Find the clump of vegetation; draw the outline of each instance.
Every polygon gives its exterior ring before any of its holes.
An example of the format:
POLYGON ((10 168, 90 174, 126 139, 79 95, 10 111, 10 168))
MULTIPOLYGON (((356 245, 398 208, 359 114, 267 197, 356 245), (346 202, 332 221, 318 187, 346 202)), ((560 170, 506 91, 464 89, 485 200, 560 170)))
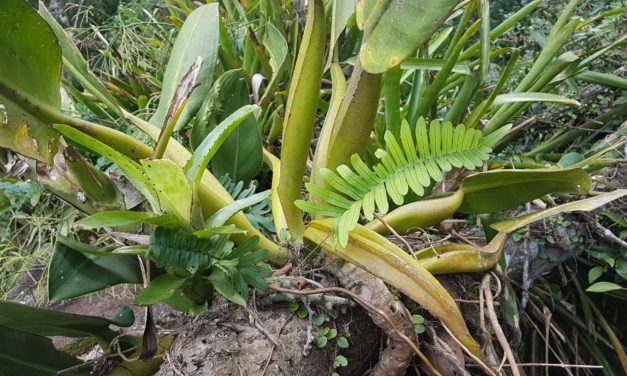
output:
MULTIPOLYGON (((569 363, 602 365, 607 375, 627 367, 624 346, 593 294, 624 300, 625 281, 624 235, 624 182, 611 182, 606 171, 619 171, 624 160, 624 94, 627 82, 621 75, 623 34, 598 32, 621 24, 625 10, 614 3, 594 10, 576 0, 543 6, 539 0, 495 14, 488 0, 441 0, 428 6, 422 1, 331 1, 285 2, 266 0, 201 4, 183 0, 148 9, 131 4, 98 11, 111 17, 98 18, 89 4, 77 6, 65 30, 42 4, 34 8, 23 0, 6 0, 0 7, 0 25, 11 32, 0 35, 0 147, 15 153, 31 181, 15 179, 10 168, 0 182, 0 208, 9 228, 3 235, 2 295, 19 279, 19 272, 48 260, 47 297, 53 302, 76 298, 123 283, 143 286, 132 302, 147 312, 142 338, 121 334, 108 326, 128 327, 134 320, 128 308, 113 319, 71 315, 4 300, 0 302, 0 334, 13 345, 0 348, 8 363, 0 371, 78 370, 91 365, 52 345, 47 336, 91 337, 120 368, 152 375, 167 356, 172 337, 158 333, 152 306, 162 303, 191 316, 203 314, 218 296, 247 307, 250 292, 302 295, 342 294, 359 304, 390 339, 373 367, 374 374, 404 374, 412 359, 435 376, 466 369, 466 361, 493 376, 506 360, 513 375, 520 375, 523 362, 545 371, 569 363), (339 286, 325 286, 318 280, 282 278, 292 260, 301 267, 312 260, 300 256, 302 250, 322 253, 328 274, 336 276, 339 286), (454 298, 457 292, 438 275, 482 274, 475 296, 462 302, 480 305, 477 329, 454 298), (586 248, 572 258, 552 257, 550 251, 562 242, 586 248), (576 219, 593 227, 603 241, 588 241, 572 222, 576 219), (20 221, 28 223, 31 239, 11 249, 20 221), (514 278, 515 261, 509 238, 524 252, 521 278, 514 278), (565 343, 558 322, 577 328, 576 344, 565 343), (557 232, 535 240, 533 228, 540 222, 557 232), (535 17, 540 6, 560 10, 553 19, 535 17), (421 334, 440 352, 423 351, 416 340, 421 334), (556 266, 566 284, 541 277, 556 266), (472 226, 483 234, 471 240, 458 232, 472 226), (68 205, 43 205, 40 197, 61 199, 68 205), (514 349, 503 328, 524 345, 514 349), (532 257, 546 257, 548 267, 535 265, 532 257), (23 348, 41 347, 36 359, 23 348), (613 204, 601 214, 593 210, 613 204), (581 306, 583 319, 572 309, 581 306)), ((289 310, 310 322, 306 346, 348 348, 352 332, 327 325, 327 315, 293 303, 289 310)), ((353 361, 336 350, 329 368, 337 375, 353 361)))

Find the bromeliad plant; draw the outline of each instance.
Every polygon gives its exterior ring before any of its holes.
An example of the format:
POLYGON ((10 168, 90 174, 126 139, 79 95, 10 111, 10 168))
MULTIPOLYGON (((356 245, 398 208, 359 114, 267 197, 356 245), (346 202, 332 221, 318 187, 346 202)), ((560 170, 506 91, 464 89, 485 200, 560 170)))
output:
MULTIPOLYGON (((421 1, 307 1, 305 27, 294 21, 295 11, 275 0, 212 3, 198 7, 185 1, 169 4, 170 18, 180 28, 162 82, 161 99, 148 122, 120 104, 138 102, 110 76, 104 84, 89 68, 69 37, 40 3, 39 14, 22 0, 6 0, 0 7, 0 26, 13 32, 0 35, 0 100, 7 115, 0 117, 0 144, 38 162, 46 187, 90 215, 75 223, 86 230, 112 226, 132 233, 147 225, 150 237, 134 235, 136 246, 96 247, 59 236, 50 265, 49 293, 52 300, 68 299, 121 283, 145 283, 135 302, 147 306, 163 302, 193 315, 202 312, 216 292, 239 304, 245 305, 249 286, 265 290, 270 269, 263 261, 286 262, 286 249, 262 234, 241 211, 271 197, 275 232, 282 244, 309 242, 368 271, 398 289, 439 319, 477 360, 484 362, 479 344, 473 339, 454 299, 433 275, 490 270, 500 260, 507 235, 528 222, 564 211, 590 210, 627 194, 622 189, 491 226, 499 232, 482 248, 458 244, 431 247, 410 255, 381 235, 391 231, 402 234, 439 224, 456 213, 477 214, 501 212, 550 194, 589 194, 592 184, 586 169, 616 163, 598 153, 567 168, 540 160, 510 164, 495 160, 495 152, 521 128, 510 125, 534 101, 575 105, 579 102, 551 93, 562 83, 582 79, 625 88, 624 79, 588 72, 590 64, 621 41, 583 57, 571 52, 558 54, 575 32, 596 20, 571 19, 578 1, 569 1, 532 67, 510 93, 510 75, 519 58, 518 49, 497 47, 494 41, 535 10, 541 0, 533 1, 492 29, 488 1, 439 0, 436 5, 421 1), (112 128, 69 116, 61 112, 59 88, 61 66, 86 90, 86 94, 72 86, 68 93, 76 100, 121 124, 135 126, 155 142, 153 147, 112 128), (117 187, 75 149, 85 149, 112 161, 147 201, 139 208, 127 207, 117 187), (234 199, 212 172, 247 183, 259 175, 263 159, 272 169, 271 191, 234 199), (315 145, 307 189, 313 201, 302 201, 302 188, 319 114, 325 118, 315 145), (510 55, 495 82, 490 81, 491 66, 510 55), (332 82, 331 94, 321 88, 327 69, 332 82), (281 134, 280 159, 270 149, 281 134), (483 167, 486 171, 472 175, 460 173, 483 167), (315 217, 306 227, 303 211, 315 217), (187 15, 184 23, 175 22, 181 14, 187 15), (343 70, 353 70, 348 81, 343 70)), ((528 154, 532 157, 567 144, 573 139, 562 134, 528 154)), ((154 333, 144 338, 144 358, 154 354, 154 333)), ((624 105, 599 117, 604 122, 624 116, 624 105)), ((390 349, 381 355, 381 367, 389 367, 390 349)), ((390 311, 389 304, 370 311, 371 316, 390 311)), ((353 270, 348 272, 353 280, 371 284, 353 270)), ((395 327, 382 324, 389 335, 395 327)), ((391 374, 399 369, 380 370, 391 374)))

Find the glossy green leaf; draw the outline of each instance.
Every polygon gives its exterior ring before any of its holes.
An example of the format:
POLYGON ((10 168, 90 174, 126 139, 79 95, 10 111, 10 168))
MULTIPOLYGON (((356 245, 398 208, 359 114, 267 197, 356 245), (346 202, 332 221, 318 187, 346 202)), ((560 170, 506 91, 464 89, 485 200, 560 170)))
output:
POLYGON ((603 293, 617 290, 621 290, 625 289, 621 286, 614 283, 602 281, 603 282, 598 282, 593 284, 586 289, 587 292, 599 293, 603 293))
POLYGON ((610 74, 591 71, 584 71, 574 76, 574 78, 582 81, 597 84, 618 88, 622 90, 627 90, 627 79, 616 75, 610 74))
POLYGON ((134 318, 131 308, 125 307, 117 317, 113 319, 67 313, 50 310, 7 301, 0 301, 0 326, 6 327, 35 335, 48 336, 61 336, 74 338, 93 337, 104 348, 108 348, 109 342, 119 334, 108 327, 111 325, 127 327, 133 324, 134 318))
POLYGON ((61 70, 61 50, 51 28, 25 0, 3 0, 0 4, 0 87, 0 147, 10 149, 25 156, 50 163, 57 150, 58 135, 42 116, 35 116, 29 109, 34 108, 52 107, 56 109, 60 107, 61 99, 59 86, 61 70))
MULTIPOLYGON (((332 20, 330 34, 330 39, 328 51, 334 52, 336 44, 340 36, 344 30, 349 19, 355 12, 356 0, 333 0, 332 20)), ((329 68, 332 62, 333 57, 333 53, 329 53, 327 59, 325 70, 329 68)))
POLYGON ((162 212, 175 214, 183 219, 182 223, 189 223, 191 220, 192 196, 191 188, 189 183, 181 168, 173 161, 166 159, 160 159, 154 160, 150 159, 146 159, 140 161, 144 169, 144 173, 148 178, 157 194, 162 212))
POLYGON ((258 108, 256 105, 248 105, 240 108, 225 119, 215 128, 211 132, 195 150, 192 156, 187 163, 185 167, 185 175, 192 186, 198 185, 207 166, 210 161, 216 153, 230 133, 258 108))
POLYGON ((627 195, 627 189, 619 189, 614 191, 597 195, 589 198, 571 202, 533 213, 497 223, 491 225, 492 228, 502 232, 512 232, 527 225, 528 224, 555 215, 567 212, 578 211, 592 211, 610 202, 627 195))
POLYGON ((90 69, 87 62, 83 57, 61 25, 59 24, 49 12, 41 0, 39 2, 39 15, 49 24, 57 38, 61 48, 63 65, 66 71, 76 78, 85 89, 103 103, 112 111, 122 117, 122 111, 117 101, 90 69))
POLYGON ((551 193, 562 193, 585 194, 591 190, 591 181, 589 175, 581 169, 570 169, 566 170, 552 169, 544 170, 500 170, 481 173, 469 176, 462 181, 462 188, 464 195, 463 203, 458 211, 469 214, 476 213, 490 213, 509 209, 551 193))
POLYGON ((588 281, 589 283, 593 283, 595 281, 602 275, 604 271, 604 267, 599 265, 594 267, 589 270, 588 275, 588 281))
POLYGON ((199 55, 202 59, 203 64, 198 77, 199 86, 194 90, 176 124, 175 129, 179 130, 186 125, 199 109, 211 87, 214 66, 217 59, 219 44, 219 6, 216 2, 197 8, 188 16, 175 41, 165 73, 160 101, 156 112, 150 120, 153 125, 161 127, 177 87, 183 77, 199 55))
POLYGON ((176 216, 171 214, 157 215, 153 213, 129 211, 108 211, 97 213, 74 222, 73 226, 74 226, 84 229, 93 229, 107 227, 113 227, 131 225, 144 223, 161 226, 169 228, 175 227, 181 225, 176 216))
POLYGON ((99 256, 98 251, 103 252, 102 248, 80 243, 78 248, 74 243, 65 241, 60 237, 55 244, 53 254, 49 265, 48 288, 49 300, 53 302, 80 296, 107 288, 120 283, 141 283, 142 279, 137 258, 132 256, 115 255, 99 256), (84 253, 80 247, 89 248, 84 253))
POLYGON ((580 106, 579 102, 573 99, 558 95, 549 93, 531 92, 514 92, 512 93, 497 95, 492 105, 494 106, 509 103, 532 102, 546 102, 580 106))
MULTIPOLYGON (((381 73, 400 64, 403 60, 411 54, 423 43, 427 41, 449 14, 459 0, 440 0, 436 1, 416 0, 414 1, 391 1, 384 8, 378 19, 367 36, 361 50, 360 55, 364 69, 371 73, 381 73)), ((369 18, 366 22, 372 22, 369 18)))
MULTIPOLYGON (((227 174, 234 180, 248 182, 254 178, 260 170, 263 158, 261 134, 254 116, 247 116, 241 124, 230 133, 211 161, 212 169, 214 176, 223 176, 227 174)), ((220 88, 217 99, 221 113, 213 118, 208 130, 213 130, 222 121, 241 108, 251 104, 248 84, 242 75, 241 70, 225 72, 220 78, 220 88)))
POLYGON ((175 295, 177 291, 185 282, 187 278, 182 278, 170 273, 166 273, 152 280, 148 286, 135 298, 134 303, 141 306, 147 306, 163 302, 175 295))
MULTIPOLYGON (((0 325, 0 364, 0 375, 7 375, 49 376, 53 375, 57 372, 77 365, 82 363, 82 361, 56 349, 51 339, 44 337, 31 334, 16 330, 0 325)), ((68 375, 75 376, 90 376, 89 370, 85 370, 74 372, 68 375)))

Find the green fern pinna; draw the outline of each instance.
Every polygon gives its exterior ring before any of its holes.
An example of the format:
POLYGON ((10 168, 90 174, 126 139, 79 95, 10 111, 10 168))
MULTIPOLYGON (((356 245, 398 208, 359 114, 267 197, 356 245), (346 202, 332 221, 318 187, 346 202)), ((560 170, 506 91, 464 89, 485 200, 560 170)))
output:
POLYGON ((425 188, 443 179, 443 173, 449 171, 454 167, 472 170, 483 165, 489 158, 493 146, 509 131, 510 127, 504 127, 486 136, 481 131, 466 127, 463 123, 455 126, 449 121, 442 123, 438 120, 432 120, 428 126, 423 118, 419 118, 415 127, 415 138, 408 122, 404 120, 401 126, 400 141, 389 131, 384 134, 387 150, 380 149, 374 154, 381 161, 371 168, 355 153, 351 159, 353 169, 343 164, 337 168, 337 173, 327 169, 321 169, 320 174, 333 190, 310 183, 305 185, 312 196, 324 202, 310 202, 299 200, 295 203, 301 210, 317 215, 337 218, 334 225, 336 238, 342 246, 347 246, 348 234, 356 226, 361 212, 369 220, 373 220, 375 209, 385 215, 389 209, 388 197, 397 205, 402 205, 410 188, 419 198, 425 194, 425 188))

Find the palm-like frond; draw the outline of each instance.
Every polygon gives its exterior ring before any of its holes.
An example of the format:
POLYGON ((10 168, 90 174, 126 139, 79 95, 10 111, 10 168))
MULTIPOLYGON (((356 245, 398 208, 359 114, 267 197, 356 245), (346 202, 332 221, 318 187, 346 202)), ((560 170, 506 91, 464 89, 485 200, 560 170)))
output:
POLYGON ((314 214, 338 218, 335 223, 335 232, 341 245, 346 246, 348 239, 348 234, 356 225, 362 212, 368 220, 372 220, 376 209, 383 215, 389 211, 388 196, 397 205, 401 205, 410 188, 418 197, 424 195, 424 188, 429 186, 433 181, 440 182, 443 178, 443 172, 450 171, 453 167, 471 169, 481 166, 489 157, 493 145, 509 131, 509 127, 504 127, 484 137, 481 131, 466 128, 462 123, 455 127, 449 122, 432 121, 428 127, 424 119, 420 117, 415 128, 415 139, 406 120, 401 124, 400 141, 389 132, 384 135, 387 150, 379 149, 375 154, 381 161, 371 168, 356 154, 351 157, 352 169, 344 164, 337 168, 337 173, 327 169, 321 169, 320 173, 323 178, 333 189, 329 189, 312 184, 305 185, 312 196, 326 202, 322 203, 298 200, 296 204, 300 209, 314 214))

